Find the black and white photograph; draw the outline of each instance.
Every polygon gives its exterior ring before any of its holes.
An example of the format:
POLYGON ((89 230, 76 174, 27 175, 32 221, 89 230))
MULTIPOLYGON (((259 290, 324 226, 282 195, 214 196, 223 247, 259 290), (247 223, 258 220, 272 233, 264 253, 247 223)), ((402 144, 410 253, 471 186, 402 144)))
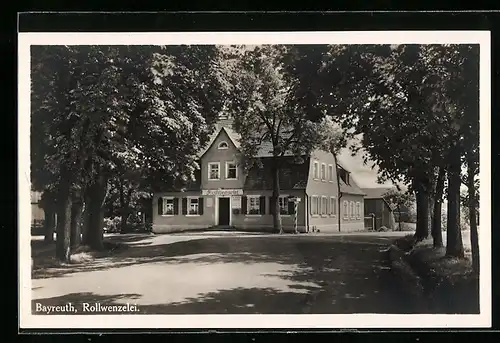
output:
POLYGON ((19 250, 20 324, 22 328, 264 328, 487 327, 491 325, 490 104, 490 37, 488 31, 371 31, 362 32, 260 32, 110 33, 19 33, 19 250))

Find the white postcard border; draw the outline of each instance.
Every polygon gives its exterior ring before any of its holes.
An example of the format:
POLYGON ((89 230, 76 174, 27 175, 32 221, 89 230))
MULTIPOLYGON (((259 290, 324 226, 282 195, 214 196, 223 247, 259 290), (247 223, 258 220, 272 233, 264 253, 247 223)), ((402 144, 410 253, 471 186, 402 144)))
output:
POLYGON ((27 329, 57 328, 61 329, 82 328, 171 328, 175 329, 210 328, 382 328, 430 328, 491 327, 491 152, 490 148, 491 140, 491 76, 490 31, 356 31, 326 32, 187 32, 165 33, 156 32, 132 33, 18 33, 18 191, 19 313, 20 328, 27 329), (480 190, 481 230, 479 238, 480 250, 480 315, 406 315, 372 314, 324 315, 315 314, 301 315, 81 315, 31 315, 31 269, 30 224, 31 220, 30 191, 30 45, 126 45, 241 44, 255 45, 262 44, 383 44, 480 44, 480 190))

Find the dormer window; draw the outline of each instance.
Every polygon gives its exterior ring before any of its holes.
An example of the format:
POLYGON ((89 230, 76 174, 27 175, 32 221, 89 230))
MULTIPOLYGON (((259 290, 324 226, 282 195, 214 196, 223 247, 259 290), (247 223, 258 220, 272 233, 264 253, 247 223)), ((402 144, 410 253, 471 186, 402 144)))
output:
POLYGON ((220 142, 218 146, 218 149, 228 149, 228 143, 225 141, 221 142, 220 142))

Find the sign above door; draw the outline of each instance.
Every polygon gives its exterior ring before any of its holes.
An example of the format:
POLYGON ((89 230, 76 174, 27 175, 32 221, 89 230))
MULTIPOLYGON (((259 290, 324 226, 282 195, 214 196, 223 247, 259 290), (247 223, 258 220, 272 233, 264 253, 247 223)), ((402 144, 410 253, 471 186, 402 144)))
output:
POLYGON ((202 195, 207 196, 226 196, 243 195, 243 190, 241 189, 218 189, 214 190, 202 190, 202 195))

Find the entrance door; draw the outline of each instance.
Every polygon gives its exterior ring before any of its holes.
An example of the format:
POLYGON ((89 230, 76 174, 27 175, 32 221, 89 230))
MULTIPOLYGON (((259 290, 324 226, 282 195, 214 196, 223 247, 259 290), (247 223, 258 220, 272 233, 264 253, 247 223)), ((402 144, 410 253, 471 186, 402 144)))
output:
POLYGON ((229 226, 230 224, 230 198, 225 197, 227 198, 219 198, 218 210, 219 222, 218 220, 219 225, 225 225, 229 226))

